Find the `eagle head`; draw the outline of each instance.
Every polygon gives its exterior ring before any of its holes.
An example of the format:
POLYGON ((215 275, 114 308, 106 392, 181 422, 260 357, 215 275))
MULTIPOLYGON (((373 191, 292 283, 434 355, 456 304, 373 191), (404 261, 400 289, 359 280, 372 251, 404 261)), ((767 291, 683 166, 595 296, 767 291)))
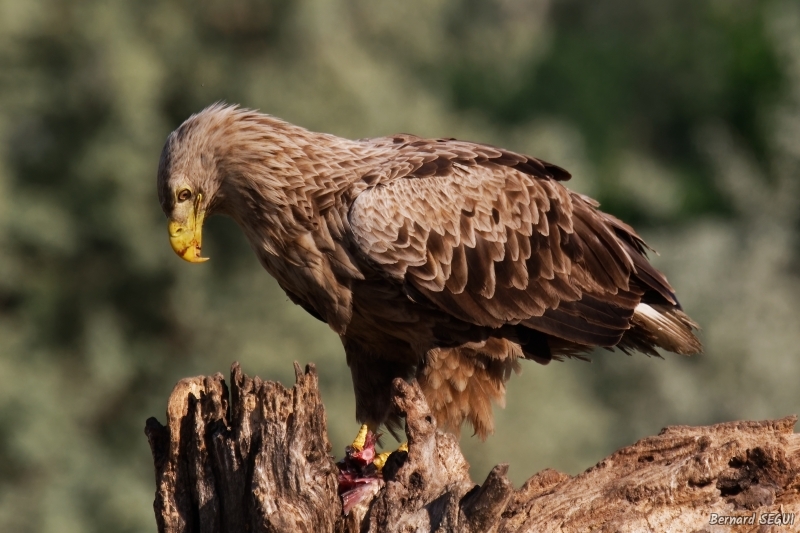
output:
POLYGON ((222 203, 220 171, 218 163, 219 151, 215 141, 236 109, 232 106, 216 104, 189 118, 168 136, 161 155, 157 178, 157 185, 160 204, 168 220, 169 241, 176 254, 187 262, 198 263, 209 259, 201 255, 202 245, 202 230, 204 219, 219 209, 222 203))

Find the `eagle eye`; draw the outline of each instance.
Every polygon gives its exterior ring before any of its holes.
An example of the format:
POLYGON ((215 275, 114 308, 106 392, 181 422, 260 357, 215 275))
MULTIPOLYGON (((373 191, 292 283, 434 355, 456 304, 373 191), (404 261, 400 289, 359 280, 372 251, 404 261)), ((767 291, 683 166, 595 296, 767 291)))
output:
POLYGON ((188 189, 183 189, 178 193, 177 198, 179 202, 184 202, 190 199, 192 194, 190 190, 188 189))

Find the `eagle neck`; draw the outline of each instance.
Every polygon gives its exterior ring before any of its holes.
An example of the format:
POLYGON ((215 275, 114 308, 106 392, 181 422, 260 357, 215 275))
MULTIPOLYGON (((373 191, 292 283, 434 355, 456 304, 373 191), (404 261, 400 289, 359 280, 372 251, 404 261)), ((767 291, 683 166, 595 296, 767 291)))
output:
POLYGON ((283 253, 304 234, 313 231, 317 216, 330 206, 332 198, 349 185, 357 174, 352 172, 357 160, 358 143, 330 135, 315 133, 264 115, 258 115, 234 125, 225 135, 226 142, 217 149, 216 157, 221 179, 219 211, 232 216, 243 229, 254 247, 274 254, 283 253))

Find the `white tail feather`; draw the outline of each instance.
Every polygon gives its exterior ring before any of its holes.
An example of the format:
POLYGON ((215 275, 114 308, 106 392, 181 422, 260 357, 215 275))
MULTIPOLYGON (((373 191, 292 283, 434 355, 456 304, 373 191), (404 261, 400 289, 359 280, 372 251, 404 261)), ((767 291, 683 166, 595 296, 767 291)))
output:
POLYGON ((641 330, 639 334, 652 344, 666 350, 681 354, 693 354, 702 352, 702 345, 692 331, 699 328, 684 312, 671 307, 640 303, 635 309, 632 323, 641 330))

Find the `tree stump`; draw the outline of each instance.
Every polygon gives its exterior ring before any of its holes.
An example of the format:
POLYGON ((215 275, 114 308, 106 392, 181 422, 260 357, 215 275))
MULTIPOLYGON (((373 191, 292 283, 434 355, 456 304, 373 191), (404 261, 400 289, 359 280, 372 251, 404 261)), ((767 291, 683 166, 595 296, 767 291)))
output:
POLYGON ((506 477, 507 465, 496 465, 481 486, 473 483, 455 437, 439 431, 417 384, 394 381, 394 406, 405 416, 408 454, 392 456, 374 496, 344 515, 337 491, 337 469, 331 450, 314 365, 302 369, 295 362, 296 384, 290 390, 275 382, 246 377, 236 363, 232 366, 230 395, 222 375, 181 379, 169 397, 166 427, 150 417, 145 428, 153 454, 156 478, 155 514, 159 533, 308 532, 589 532, 643 532, 800 531, 800 436, 792 432, 797 417, 758 422, 733 422, 704 427, 674 426, 618 451, 578 476, 571 476, 548 469, 533 476, 516 491, 506 477))

